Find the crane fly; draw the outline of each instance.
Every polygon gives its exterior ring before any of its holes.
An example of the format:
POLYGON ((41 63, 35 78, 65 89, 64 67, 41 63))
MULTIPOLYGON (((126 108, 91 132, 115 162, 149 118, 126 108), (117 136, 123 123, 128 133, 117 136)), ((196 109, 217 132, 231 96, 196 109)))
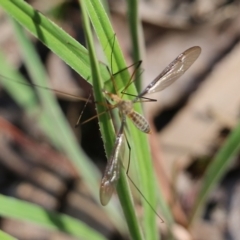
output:
MULTIPOLYGON (((138 113, 133 109, 133 105, 138 102, 142 102, 145 95, 156 92, 161 91, 170 85, 180 77, 195 61, 199 56, 201 52, 201 48, 197 46, 188 49, 182 53, 163 70, 141 93, 132 100, 124 100, 121 95, 116 92, 116 94, 111 93, 106 90, 103 90, 103 93, 107 99, 111 99, 115 104, 110 105, 110 110, 118 107, 121 118, 121 124, 117 134, 113 149, 108 162, 103 176, 101 181, 100 192, 100 201, 103 206, 107 205, 110 200, 120 176, 121 159, 124 154, 124 146, 125 138, 124 131, 126 124, 127 116, 139 130, 145 133, 150 133, 150 127, 148 122, 142 115, 138 113)), ((69 96, 75 99, 81 100, 87 103, 91 102, 90 95, 88 99, 74 96, 74 95, 57 90, 35 84, 25 83, 18 81, 14 81, 23 85, 41 88, 47 90, 52 90, 63 95, 69 96)), ((143 197, 149 203, 147 199, 141 193, 131 179, 129 178, 143 197)), ((81 123, 83 124, 96 117, 103 113, 98 114, 98 115, 81 123)), ((132 83, 131 78, 130 81, 124 89, 126 90, 128 86, 132 83)), ((78 125, 81 115, 80 116, 76 125, 78 125)))
POLYGON ((107 98, 112 99, 110 100, 116 103, 111 106, 111 109, 118 108, 121 118, 121 124, 117 134, 113 149, 108 162, 103 176, 101 181, 100 192, 100 200, 102 205, 107 205, 110 200, 120 176, 121 158, 123 154, 124 149, 124 143, 125 139, 124 132, 127 116, 139 130, 145 133, 150 133, 150 128, 149 124, 145 118, 133 109, 133 105, 138 102, 142 102, 141 99, 147 94, 153 93, 161 91, 176 81, 179 77, 183 75, 186 70, 192 65, 199 56, 201 52, 201 47, 195 46, 186 50, 182 53, 163 70, 141 93, 132 100, 123 100, 119 94, 114 94, 107 91, 103 89, 103 92, 107 98))

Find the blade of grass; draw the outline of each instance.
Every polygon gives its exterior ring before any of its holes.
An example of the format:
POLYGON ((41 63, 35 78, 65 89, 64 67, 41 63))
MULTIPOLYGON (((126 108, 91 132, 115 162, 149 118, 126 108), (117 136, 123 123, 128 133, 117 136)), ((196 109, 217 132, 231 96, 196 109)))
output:
POLYGON ((203 180, 201 189, 198 195, 197 200, 191 214, 189 224, 192 224, 198 212, 202 209, 204 201, 205 201, 207 197, 210 192, 219 181, 222 177, 223 175, 226 171, 228 167, 234 159, 233 157, 240 151, 240 122, 236 127, 231 133, 221 148, 217 153, 214 158, 212 162, 209 166, 206 172, 203 180))
MULTIPOLYGON (((14 20, 10 18, 11 21, 14 28, 16 38, 19 43, 26 67, 32 80, 36 85, 50 87, 47 80, 48 78, 47 74, 44 69, 44 67, 40 61, 39 57, 38 57, 32 44, 27 37, 21 26, 14 20)), ((47 121, 43 129, 49 138, 53 141, 54 145, 60 149, 62 148, 62 144, 58 142, 63 138, 60 138, 57 130, 55 122, 58 123, 57 119, 65 118, 64 117, 54 96, 52 91, 44 91, 39 88, 35 88, 40 98, 41 103, 43 107, 44 114, 40 115, 41 117, 44 115, 46 116, 44 117, 47 121)), ((63 121, 61 126, 59 126, 59 129, 68 127, 67 121, 63 121)), ((67 131, 71 132, 70 129, 67 131)))
MULTIPOLYGON (((53 46, 58 44, 62 41, 61 45, 64 45, 63 51, 66 51, 63 56, 72 55, 76 61, 79 60, 81 65, 84 61, 84 66, 80 72, 82 71, 82 75, 86 75, 90 76, 89 68, 88 63, 88 56, 87 51, 83 49, 85 53, 82 59, 75 58, 72 53, 69 49, 66 50, 67 41, 71 43, 69 36, 59 28, 49 21, 44 17, 24 2, 14 0, 10 2, 2 1, 0 0, 0 4, 5 7, 11 14, 21 22, 25 23, 25 28, 27 24, 28 30, 33 30, 32 33, 38 36, 40 35, 42 37, 40 39, 45 41, 45 43, 49 43, 54 50, 57 50, 53 46), (54 44, 50 43, 52 39, 55 39, 54 44), (83 71, 85 67, 85 65, 88 69, 88 71, 83 71), (29 17, 33 15, 33 19, 29 17), (39 22, 36 20, 42 20, 39 22)), ((86 183, 91 187, 93 194, 94 192, 97 199, 96 189, 98 189, 98 183, 96 179, 100 180, 100 175, 92 165, 91 167, 90 161, 85 161, 85 164, 81 165, 79 159, 88 159, 84 154, 79 152, 76 142, 73 137, 70 133, 68 125, 65 123, 61 123, 58 130, 53 132, 58 132, 64 131, 63 137, 64 136, 68 135, 67 139, 70 140, 61 145, 61 147, 64 147, 68 154, 77 166, 79 170, 84 169, 83 174, 88 175, 93 177, 86 178, 86 183), (66 125, 63 129, 61 125, 66 125), (69 130, 64 130, 67 128, 69 130), (92 171, 88 170, 91 169, 92 171)), ((46 74, 42 72, 42 68, 38 70, 34 70, 30 71, 37 77, 34 79, 42 80, 37 84, 41 85, 46 86, 45 82, 41 82, 45 79, 46 74)), ((46 91, 40 91, 40 96, 42 93, 42 101, 47 104, 54 101, 52 97, 50 96, 50 92, 46 91)), ((30 63, 33 63, 34 66, 31 66, 31 69, 36 68, 40 64, 36 64, 36 57, 34 57, 32 53, 28 54, 30 49, 28 46, 26 49, 25 57, 31 55, 30 63), (34 58, 34 61, 31 60, 34 58)), ((62 117, 59 117, 60 112, 58 110, 51 116, 55 116, 57 120, 53 122, 55 123, 61 122, 62 117)), ((62 55, 61 51, 58 51, 59 55, 62 55)), ((30 91, 30 89, 24 88, 24 90, 30 91)), ((51 112, 54 107, 47 111, 51 112)), ((5 76, 10 76, 7 74, 2 74, 5 76)), ((45 125, 49 124, 50 125, 49 120, 45 125)), ((18 95, 17 93, 13 93, 14 95, 18 95)), ((19 40, 23 42, 26 40, 19 40)), ((64 137, 61 138, 64 140, 64 137)), ((3 71, 6 69, 2 69, 3 71)))
MULTIPOLYGON (((142 28, 139 20, 138 13, 138 0, 129 0, 128 2, 127 0, 128 8, 128 16, 130 31, 132 46, 133 60, 134 62, 138 62, 143 59, 141 55, 141 50, 143 50, 143 39, 142 28), (142 47, 139 46, 141 45, 142 47)), ((139 93, 141 90, 142 76, 140 73, 140 69, 139 67, 135 76, 135 84, 138 91, 139 93)))
MULTIPOLYGON (((86 2, 83 0, 80 2, 82 11, 84 27, 87 43, 89 51, 90 61, 92 65, 93 86, 94 90, 95 97, 97 101, 104 101, 102 91, 103 83, 101 80, 94 49, 93 39, 90 26, 89 20, 86 11, 86 2)), ((118 187, 119 193, 124 194, 124 203, 123 208, 126 219, 132 239, 142 239, 141 233, 139 228, 138 223, 134 210, 132 201, 126 179, 126 177, 123 171, 121 171, 121 179, 120 184, 118 187)), ((114 141, 115 135, 114 128, 111 121, 110 122, 107 116, 100 116, 99 119, 100 128, 102 133, 105 145, 107 156, 109 157, 113 148, 114 141)), ((103 111, 102 106, 97 106, 98 112, 103 111)))
MULTIPOLYGON (((128 2, 127 0, 128 8, 128 16, 130 31, 131 40, 132 44, 133 60, 134 62, 138 62, 141 60, 143 60, 142 55, 145 55, 144 46, 143 32, 141 24, 139 20, 138 11, 138 1, 136 0, 129 0, 128 2)), ((159 198, 159 204, 161 208, 163 215, 166 219, 165 220, 169 225, 169 229, 171 229, 170 224, 171 226, 173 222, 173 218, 170 210, 162 194, 161 189, 157 188, 157 185, 156 188, 158 190, 159 198)), ((134 82, 136 87, 139 93, 141 91, 141 87, 142 79, 143 74, 141 74, 141 69, 139 68, 136 73, 134 82)))
POLYGON ((17 240, 17 239, 2 231, 0 231, 0 239, 3 240, 17 240))
POLYGON ((64 232, 76 237, 83 239, 90 240, 88 239, 95 240, 102 240, 107 239, 99 233, 85 224, 73 218, 63 214, 59 214, 45 210, 39 206, 26 202, 10 197, 5 196, 0 194, 0 206, 2 206, 0 209, 0 215, 4 217, 17 219, 33 223, 47 228, 51 230, 56 230, 64 232))
MULTIPOLYGON (((128 16, 130 32, 132 45, 133 58, 134 62, 138 62, 139 60, 143 60, 143 56, 145 56, 145 51, 144 42, 143 31, 142 26, 139 19, 138 8, 138 1, 136 0, 129 0, 128 2, 127 0, 128 8, 128 16)), ((165 221, 168 223, 169 227, 173 224, 173 217, 169 208, 168 204, 167 204, 163 195, 160 188, 156 186, 156 188, 158 192, 159 199, 159 203, 161 210, 161 211, 165 217, 165 221)), ((136 87, 139 93, 141 90, 141 85, 143 74, 141 74, 141 69, 139 68, 136 74, 135 82, 134 82, 136 87)))
MULTIPOLYGON (((113 30, 107 14, 104 9, 100 1, 96 0, 97 1, 87 1, 86 3, 88 14, 90 18, 96 33, 101 45, 107 60, 112 65, 108 65, 112 67, 112 72, 115 73, 122 69, 126 68, 126 64, 117 39, 113 30), (114 44, 114 49, 112 49, 113 47, 113 42, 114 44)), ((122 82, 125 83, 129 80, 130 76, 128 71, 123 71, 119 74, 123 80, 124 78, 126 82, 122 82)))
MULTIPOLYGON (((129 127, 129 131, 131 134, 131 138, 129 138, 134 140, 130 142, 132 151, 131 156, 132 161, 138 161, 137 164, 138 165, 137 170, 139 178, 139 187, 147 199, 149 199, 153 207, 156 208, 156 201, 157 201, 155 189, 155 180, 154 176, 153 169, 151 162, 150 150, 147 138, 147 136, 138 130, 130 123, 129 127)), ((111 53, 113 50, 113 67, 116 72, 126 67, 124 59, 118 43, 115 39, 114 49, 104 48, 110 41, 113 37, 114 33, 106 13, 105 13, 100 1, 96 0, 97 1, 86 1, 87 11, 103 49, 104 49, 105 55, 109 62, 111 62, 111 53)), ((151 210, 146 201, 143 201, 144 214, 143 225, 145 235, 146 239, 159 239, 156 223, 156 218, 155 213, 151 210)), ((119 73, 121 81, 125 87, 130 77, 128 71, 124 71, 119 73)), ((128 91, 132 94, 137 94, 136 90, 133 84, 129 86, 128 91)), ((139 113, 143 113, 140 104, 136 104, 135 108, 139 113)), ((165 200, 162 198, 163 202, 165 200)))
MULTIPOLYGON (((97 200, 98 198, 96 193, 98 189, 100 174, 95 166, 80 149, 71 129, 58 105, 58 104, 51 91, 42 91, 42 89, 36 88, 38 92, 44 107, 42 113, 46 114, 46 119, 48 119, 48 128, 44 130, 47 135, 51 127, 50 134, 55 136, 54 140, 61 145, 57 146, 64 151, 69 157, 72 162, 78 170, 80 174, 84 179, 86 184, 93 195, 97 200)), ((14 22, 15 29, 16 35, 21 47, 23 53, 27 68, 32 76, 34 83, 43 86, 47 86, 47 75, 31 43, 26 36, 22 28, 18 23, 14 22)))
MULTIPOLYGON (((90 76, 90 72, 87 55, 82 51, 76 51, 76 48, 80 48, 78 43, 71 38, 54 24, 46 19, 42 14, 33 9, 23 1, 14 0, 10 1, 0 0, 0 4, 3 8, 23 25, 34 35, 38 37, 41 41, 55 52, 59 56, 68 63, 68 64, 85 78, 90 76), (78 56, 81 60, 81 64, 79 64, 78 56), (86 69, 82 63, 85 63, 86 69), (65 44, 66 42, 71 44, 65 44)), ((148 199, 155 201, 155 196, 153 184, 154 181, 152 171, 152 166, 145 168, 145 164, 149 165, 151 158, 149 154, 148 142, 145 136, 141 133, 137 132, 133 138, 138 140, 136 144, 138 148, 137 155, 133 152, 132 157, 139 160, 140 177, 140 188, 148 199), (139 146, 139 140, 141 143, 139 146), (147 146, 144 148, 141 146, 147 146), (145 174, 141 173, 145 172, 145 174)), ((106 26, 102 31, 102 26, 99 30, 100 35, 98 34, 100 41, 104 47, 109 44, 111 39, 113 39, 114 34, 111 28, 109 29, 109 22, 103 11, 103 14, 95 14, 93 24, 98 33, 98 21, 101 26, 106 21, 106 26), (106 28, 108 32, 105 32, 106 28)), ((155 215, 149 210, 148 205, 144 202, 145 216, 144 220, 148 230, 146 236, 150 236, 148 239, 154 239, 156 238, 151 238, 151 233, 156 235, 155 215)), ((119 47, 116 41, 113 53, 113 67, 117 72, 116 65, 119 69, 123 69, 126 65, 119 47)), ((94 13, 100 9, 102 13, 101 5, 95 8, 96 5, 99 5, 99 1, 90 1, 86 3, 94 6, 87 7, 94 13)), ((124 85, 129 80, 129 73, 125 71, 120 74, 124 85)), ((101 73, 104 80, 109 79, 105 66, 101 67, 101 73)), ((110 63, 111 49, 108 48, 105 53, 110 63)), ((136 91, 133 85, 129 87, 129 92, 136 94, 136 91)), ((131 134, 138 130, 133 127, 131 127, 131 134)), ((136 106, 136 110, 141 111, 140 106, 136 106)), ((133 150, 137 149, 133 142, 132 147, 133 150)), ((153 206, 156 206, 153 201, 153 206)))
MULTIPOLYGON (((60 148, 64 150, 73 162, 74 164, 80 172, 93 195, 98 201, 98 195, 99 183, 100 175, 96 168, 86 156, 84 153, 79 150, 79 147, 74 138, 68 125, 62 116, 60 111, 55 109, 59 107, 54 103, 54 98, 49 97, 50 93, 49 91, 41 91, 39 92, 41 97, 42 94, 42 101, 45 102, 45 109, 47 112, 43 112, 38 119, 42 127, 45 131, 46 135, 52 133, 50 137, 55 137, 55 144, 60 148), (49 108, 50 102, 55 105, 49 108), (52 129, 49 132, 49 126, 52 129)), ((13 97, 17 99, 25 107, 26 111, 36 115, 36 106, 38 102, 33 92, 31 94, 32 89, 23 85, 16 84, 16 83, 4 80, 3 83, 8 86, 8 88, 12 93, 13 97), (30 97, 27 99, 28 95, 30 97)), ((37 70, 39 62, 33 55, 31 48, 27 47, 25 55, 28 56, 32 56, 30 62, 33 63, 32 70, 36 76, 37 79, 42 82, 38 82, 37 81, 38 85, 45 86, 45 84, 41 81, 45 79, 46 74, 42 73, 42 69, 37 70)), ((2 62, 2 67, 0 70, 3 75, 20 82, 25 82, 22 78, 19 79, 18 73, 13 73, 11 68, 8 66, 3 67, 3 62, 2 62)), ((114 217, 116 227, 122 232, 124 228, 122 219, 120 215, 116 209, 112 208, 111 217, 114 217)), ((21 29, 18 29, 20 38, 24 38, 24 35, 20 33, 21 29)), ((23 40, 19 40, 24 42, 28 40, 25 39, 23 40)), ((41 112, 38 106, 37 111, 41 112)), ((24 49, 27 46, 23 46, 24 49)), ((15 26, 18 28, 20 26, 15 26)), ((22 45, 26 45, 25 43, 22 45)))
MULTIPOLYGON (((42 14, 33 8, 28 4, 25 1, 13 0, 10 1, 0 0, 0 6, 10 15, 14 18, 30 32, 41 41, 48 47, 57 55, 62 59, 72 68, 91 84, 91 73, 89 63, 89 59, 87 50, 80 44, 60 28, 42 14)), ((109 75, 104 65, 100 67, 103 79, 109 79, 109 75)))
MULTIPOLYGON (((1 73, 0 79, 1 85, 4 86, 4 87, 19 106, 22 107, 28 116, 33 119, 36 119, 41 129, 46 130, 45 132, 47 137, 51 138, 53 136, 47 130, 48 128, 50 119, 49 118, 46 114, 39 114, 42 110, 37 97, 33 89, 28 86, 27 85, 28 84, 26 79, 20 74, 16 71, 6 62, 6 58, 0 53, 0 62, 1 60, 0 75, 1 73), (16 83, 16 81, 20 83, 24 83, 20 84, 16 83), (26 83, 26 85, 22 85, 25 83, 26 83), (11 80, 13 79, 14 81, 11 80)), ((56 140, 55 145, 59 147, 58 140, 57 142, 56 140)))

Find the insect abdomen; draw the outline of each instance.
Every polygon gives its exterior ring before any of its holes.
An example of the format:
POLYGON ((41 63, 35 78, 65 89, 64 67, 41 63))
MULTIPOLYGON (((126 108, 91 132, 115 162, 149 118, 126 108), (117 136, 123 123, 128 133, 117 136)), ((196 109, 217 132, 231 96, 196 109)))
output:
POLYGON ((138 113, 134 111, 132 111, 132 112, 128 114, 128 116, 133 122, 136 127, 141 131, 146 133, 150 133, 150 128, 149 124, 145 118, 141 115, 138 113))

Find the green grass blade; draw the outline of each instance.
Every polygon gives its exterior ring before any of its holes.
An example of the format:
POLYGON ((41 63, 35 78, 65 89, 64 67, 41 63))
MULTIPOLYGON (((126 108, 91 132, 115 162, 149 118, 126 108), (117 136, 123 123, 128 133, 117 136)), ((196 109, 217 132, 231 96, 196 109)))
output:
POLYGON ((192 223, 195 218, 197 214, 202 208, 203 204, 206 199, 206 198, 215 185, 217 184, 231 163, 233 159, 234 155, 236 155, 240 150, 240 122, 236 127, 231 133, 221 148, 217 153, 214 158, 212 162, 209 166, 205 174, 202 185, 201 189, 197 198, 197 200, 192 212, 190 219, 190 224, 192 223))
MULTIPOLYGON (((14 28, 16 37, 19 43, 26 66, 32 80, 36 85, 49 87, 47 81, 48 77, 40 60, 36 53, 34 48, 32 44, 27 37, 22 27, 16 21, 12 19, 12 24, 14 28)), ((39 88, 35 88, 41 100, 42 105, 44 109, 44 119, 45 124, 43 129, 46 135, 53 141, 54 145, 60 149, 62 144, 58 142, 60 139, 56 128, 55 122, 59 118, 64 118, 52 92, 50 91, 44 91, 39 88), (51 107, 53 109, 51 112, 51 107)), ((66 127, 67 123, 65 121, 61 127, 66 127)), ((41 113, 41 117, 43 116, 41 113)))
MULTIPOLYGON (((146 55, 145 54, 143 31, 141 23, 139 19, 138 8, 138 0, 129 0, 128 2, 127 0, 128 6, 128 16, 130 32, 132 45, 133 58, 134 62, 139 62, 137 61, 142 60, 142 56, 146 55)), ((156 187, 158 191, 159 204, 161 209, 161 211, 165 219, 166 223, 168 223, 169 227, 173 224, 173 217, 168 205, 165 200, 164 196, 160 189, 156 187)), ((143 74, 141 74, 142 69, 139 68, 136 73, 135 81, 135 85, 138 91, 139 92, 140 92, 142 88, 141 89, 142 78, 143 74)))
MULTIPOLYGON (((133 61, 136 62, 142 60, 141 53, 140 43, 144 42, 143 41, 143 36, 142 31, 143 31, 139 20, 138 11, 138 0, 129 0, 128 2, 127 0, 128 8, 128 17, 130 30, 132 51, 133 53, 133 61)), ((135 84, 138 91, 139 92, 141 91, 142 75, 139 73, 141 73, 140 68, 139 68, 136 74, 135 79, 135 84)))
MULTIPOLYGON (((41 112, 40 116, 37 120, 44 131, 53 141, 55 145, 62 149, 69 157, 80 172, 89 188, 96 200, 99 201, 99 196, 98 196, 100 176, 99 172, 87 157, 79 148, 71 131, 54 99, 51 95, 52 92, 40 90, 39 94, 45 107, 42 110, 39 106, 38 101, 32 89, 21 84, 16 84, 16 81, 24 83, 24 79, 16 72, 6 63, 4 57, 1 61, 1 66, 0 71, 2 76, 8 77, 10 81, 6 80, 2 81, 2 82, 17 102, 33 117, 41 112), (15 81, 11 81, 12 78, 15 81)), ((42 86, 46 86, 44 81, 47 74, 43 72, 43 68, 39 66, 39 59, 38 61, 28 40, 24 35, 21 28, 17 25, 15 25, 20 44, 21 43, 26 56, 30 57, 30 61, 29 68, 31 73, 32 71, 37 84, 42 86)), ((115 219, 115 224, 119 231, 123 231, 123 222, 117 210, 113 209, 110 216, 115 219)))
MULTIPOLYGON (((42 101, 44 107, 41 115, 45 114, 47 116, 44 118, 48 120, 47 129, 45 129, 45 133, 48 134, 49 126, 50 126, 52 134, 56 136, 55 140, 57 140, 58 146, 61 149, 68 155, 70 159, 79 171, 79 172, 83 177, 90 190, 97 200, 98 198, 96 193, 99 187, 99 183, 100 175, 96 168, 82 151, 81 152, 75 138, 69 125, 66 121, 64 116, 61 111, 51 91, 43 91, 37 88, 42 101)), ((47 76, 41 63, 31 43, 25 35, 22 28, 19 24, 14 24, 17 34, 18 39, 25 57, 26 64, 35 81, 35 83, 41 86, 46 86, 47 82, 46 83, 47 76)))
MULTIPOLYGON (((91 84, 91 73, 89 63, 89 59, 87 50, 80 44, 60 28, 42 14, 33 8, 24 1, 14 0, 8 1, 0 0, 0 6, 10 15, 14 18, 30 32, 41 41, 48 47, 57 55, 62 59, 72 68, 84 78, 88 80, 91 84)), ((103 79, 108 79, 109 75, 106 70, 105 66, 101 66, 101 72, 103 79)))
POLYGON ((89 227, 85 224, 73 218, 63 214, 59 214, 45 210, 39 206, 9 197, 0 194, 0 215, 4 217, 17 219, 33 223, 47 228, 51 230, 56 230, 64 232, 69 234, 73 236, 88 240, 88 239, 95 240, 102 240, 107 239, 93 229, 89 227))
MULTIPOLYGON (((131 123, 129 125, 129 131, 131 136, 128 137, 132 149, 131 156, 131 166, 137 170, 139 178, 139 183, 136 183, 145 196, 151 203, 154 208, 156 208, 157 199, 155 189, 155 181, 151 159, 149 146, 146 134, 142 133, 131 123)), ((106 57, 109 63, 111 62, 111 54, 113 51, 113 72, 116 72, 126 67, 124 59, 118 43, 116 38, 113 50, 112 48, 112 44, 114 36, 114 33, 106 13, 105 13, 100 1, 96 0, 97 1, 86 1, 87 10, 97 35, 104 51, 106 57), (106 44, 110 45, 110 47, 106 48, 106 44)), ((156 224, 156 217, 154 212, 153 212, 145 201, 143 201, 144 213, 143 226, 146 239, 158 239, 158 232, 156 224)), ((129 80, 130 77, 128 71, 124 71, 119 74, 120 78, 115 81, 122 81, 123 86, 125 86, 129 80)), ((136 90, 133 84, 127 90, 132 94, 137 94, 136 90)), ((140 104, 136 104, 135 108, 139 113, 143 113, 140 104)), ((124 193, 119 193, 122 199, 124 193)), ((122 177, 118 185, 121 186, 122 182, 121 183, 122 177)))
POLYGON ((0 239, 3 240, 15 240, 17 239, 13 237, 6 233, 2 231, 0 231, 0 239))
MULTIPOLYGON (((105 102, 105 100, 103 96, 102 91, 104 84, 101 78, 97 61, 95 53, 93 39, 90 27, 88 16, 86 15, 84 2, 85 1, 81 2, 80 3, 82 7, 83 23, 86 41, 88 46, 89 52, 89 56, 91 65, 92 73, 91 72, 92 77, 94 94, 95 100, 98 102, 105 102)), ((112 133, 114 130, 112 123, 108 125, 110 126, 104 127, 107 125, 101 123, 110 122, 108 121, 109 119, 108 114, 104 114, 100 116, 99 117, 100 128, 105 142, 112 141, 113 139, 112 133)), ((97 112, 100 113, 106 111, 105 107, 99 104, 99 105, 95 106, 97 107, 97 112)), ((112 147, 108 144, 104 144, 106 147, 106 151, 109 152, 111 148, 112 147)))
MULTIPOLYGON (((91 74, 87 51, 83 48, 75 41, 53 23, 49 21, 40 13, 31 8, 26 2, 17 0, 6 1, 4 0, 0 0, 0 5, 11 15, 33 34, 37 37, 54 52, 59 56, 82 76, 87 79, 91 74), (83 50, 79 51, 76 51, 77 48, 83 50)), ((132 153, 131 167, 134 164, 139 166, 133 166, 138 170, 139 181, 138 186, 146 197, 152 204, 154 208, 156 205, 155 180, 151 163, 151 158, 147 138, 144 134, 139 132, 131 123, 129 127, 131 138, 135 141, 131 141, 132 153)), ((97 1, 87 1, 86 3, 93 25, 96 30, 99 39, 104 49, 105 54, 109 63, 111 60, 112 45, 114 37, 114 34, 106 14, 103 9, 100 2, 96 0, 97 1), (104 48, 109 45, 111 47, 104 48)), ((147 239, 156 239, 157 233, 155 218, 154 214, 150 209, 147 203, 143 202, 144 208, 144 223, 143 223, 145 234, 147 239)), ((113 71, 116 72, 120 69, 123 69, 126 65, 118 44, 116 40, 114 47, 113 54, 113 71)), ((129 79, 129 75, 128 71, 123 71, 119 76, 124 87, 129 79)), ((105 80, 109 79, 109 75, 106 70, 105 66, 100 66, 101 77, 105 80)), ((138 93, 132 84, 128 89, 130 93, 134 94, 138 93)), ((141 113, 142 111, 140 105, 136 105, 135 109, 141 113)))
MULTIPOLYGON (((92 64, 93 87, 94 89, 95 97, 97 101, 104 101, 102 91, 103 83, 100 76, 96 59, 95 52, 94 54, 93 38, 91 32, 90 25, 86 11, 86 1, 81 1, 82 11, 84 21, 86 39, 88 44, 90 60, 92 64)), ((120 200, 124 200, 124 204, 122 204, 128 225, 130 233, 133 239, 137 239, 141 240, 142 237, 136 216, 134 211, 133 204, 131 199, 130 192, 127 188, 127 183, 125 173, 124 175, 123 170, 121 176, 121 181, 118 187, 118 192, 122 195, 124 190, 124 199, 120 197, 120 200), (125 184, 120 184, 123 183, 125 178, 125 184)), ((107 156, 110 156, 115 140, 114 141, 115 134, 114 129, 112 124, 109 120, 107 116, 99 117, 100 127, 102 133, 106 148, 107 156)), ((99 113, 103 110, 101 106, 97 106, 99 113)))
MULTIPOLYGON (((88 14, 90 18, 98 38, 103 50, 108 63, 112 61, 112 72, 115 73, 122 69, 126 68, 126 64, 118 42, 110 22, 108 16, 99 0, 95 0, 97 1, 87 1, 86 3, 88 14), (114 44, 114 50, 113 48, 112 50, 113 46, 114 44)), ((129 80, 130 76, 128 71, 123 71, 118 75, 122 76, 120 77, 126 81, 122 80, 123 84, 127 82, 129 80)), ((111 67, 111 66, 109 63, 109 67, 111 67)))

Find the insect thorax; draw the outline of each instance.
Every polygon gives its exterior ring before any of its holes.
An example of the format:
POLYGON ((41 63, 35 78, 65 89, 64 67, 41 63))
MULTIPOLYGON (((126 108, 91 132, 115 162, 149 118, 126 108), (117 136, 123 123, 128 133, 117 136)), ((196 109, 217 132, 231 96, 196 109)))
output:
POLYGON ((123 115, 129 115, 133 110, 133 105, 132 101, 128 100, 124 100, 118 103, 118 107, 120 111, 123 115))

